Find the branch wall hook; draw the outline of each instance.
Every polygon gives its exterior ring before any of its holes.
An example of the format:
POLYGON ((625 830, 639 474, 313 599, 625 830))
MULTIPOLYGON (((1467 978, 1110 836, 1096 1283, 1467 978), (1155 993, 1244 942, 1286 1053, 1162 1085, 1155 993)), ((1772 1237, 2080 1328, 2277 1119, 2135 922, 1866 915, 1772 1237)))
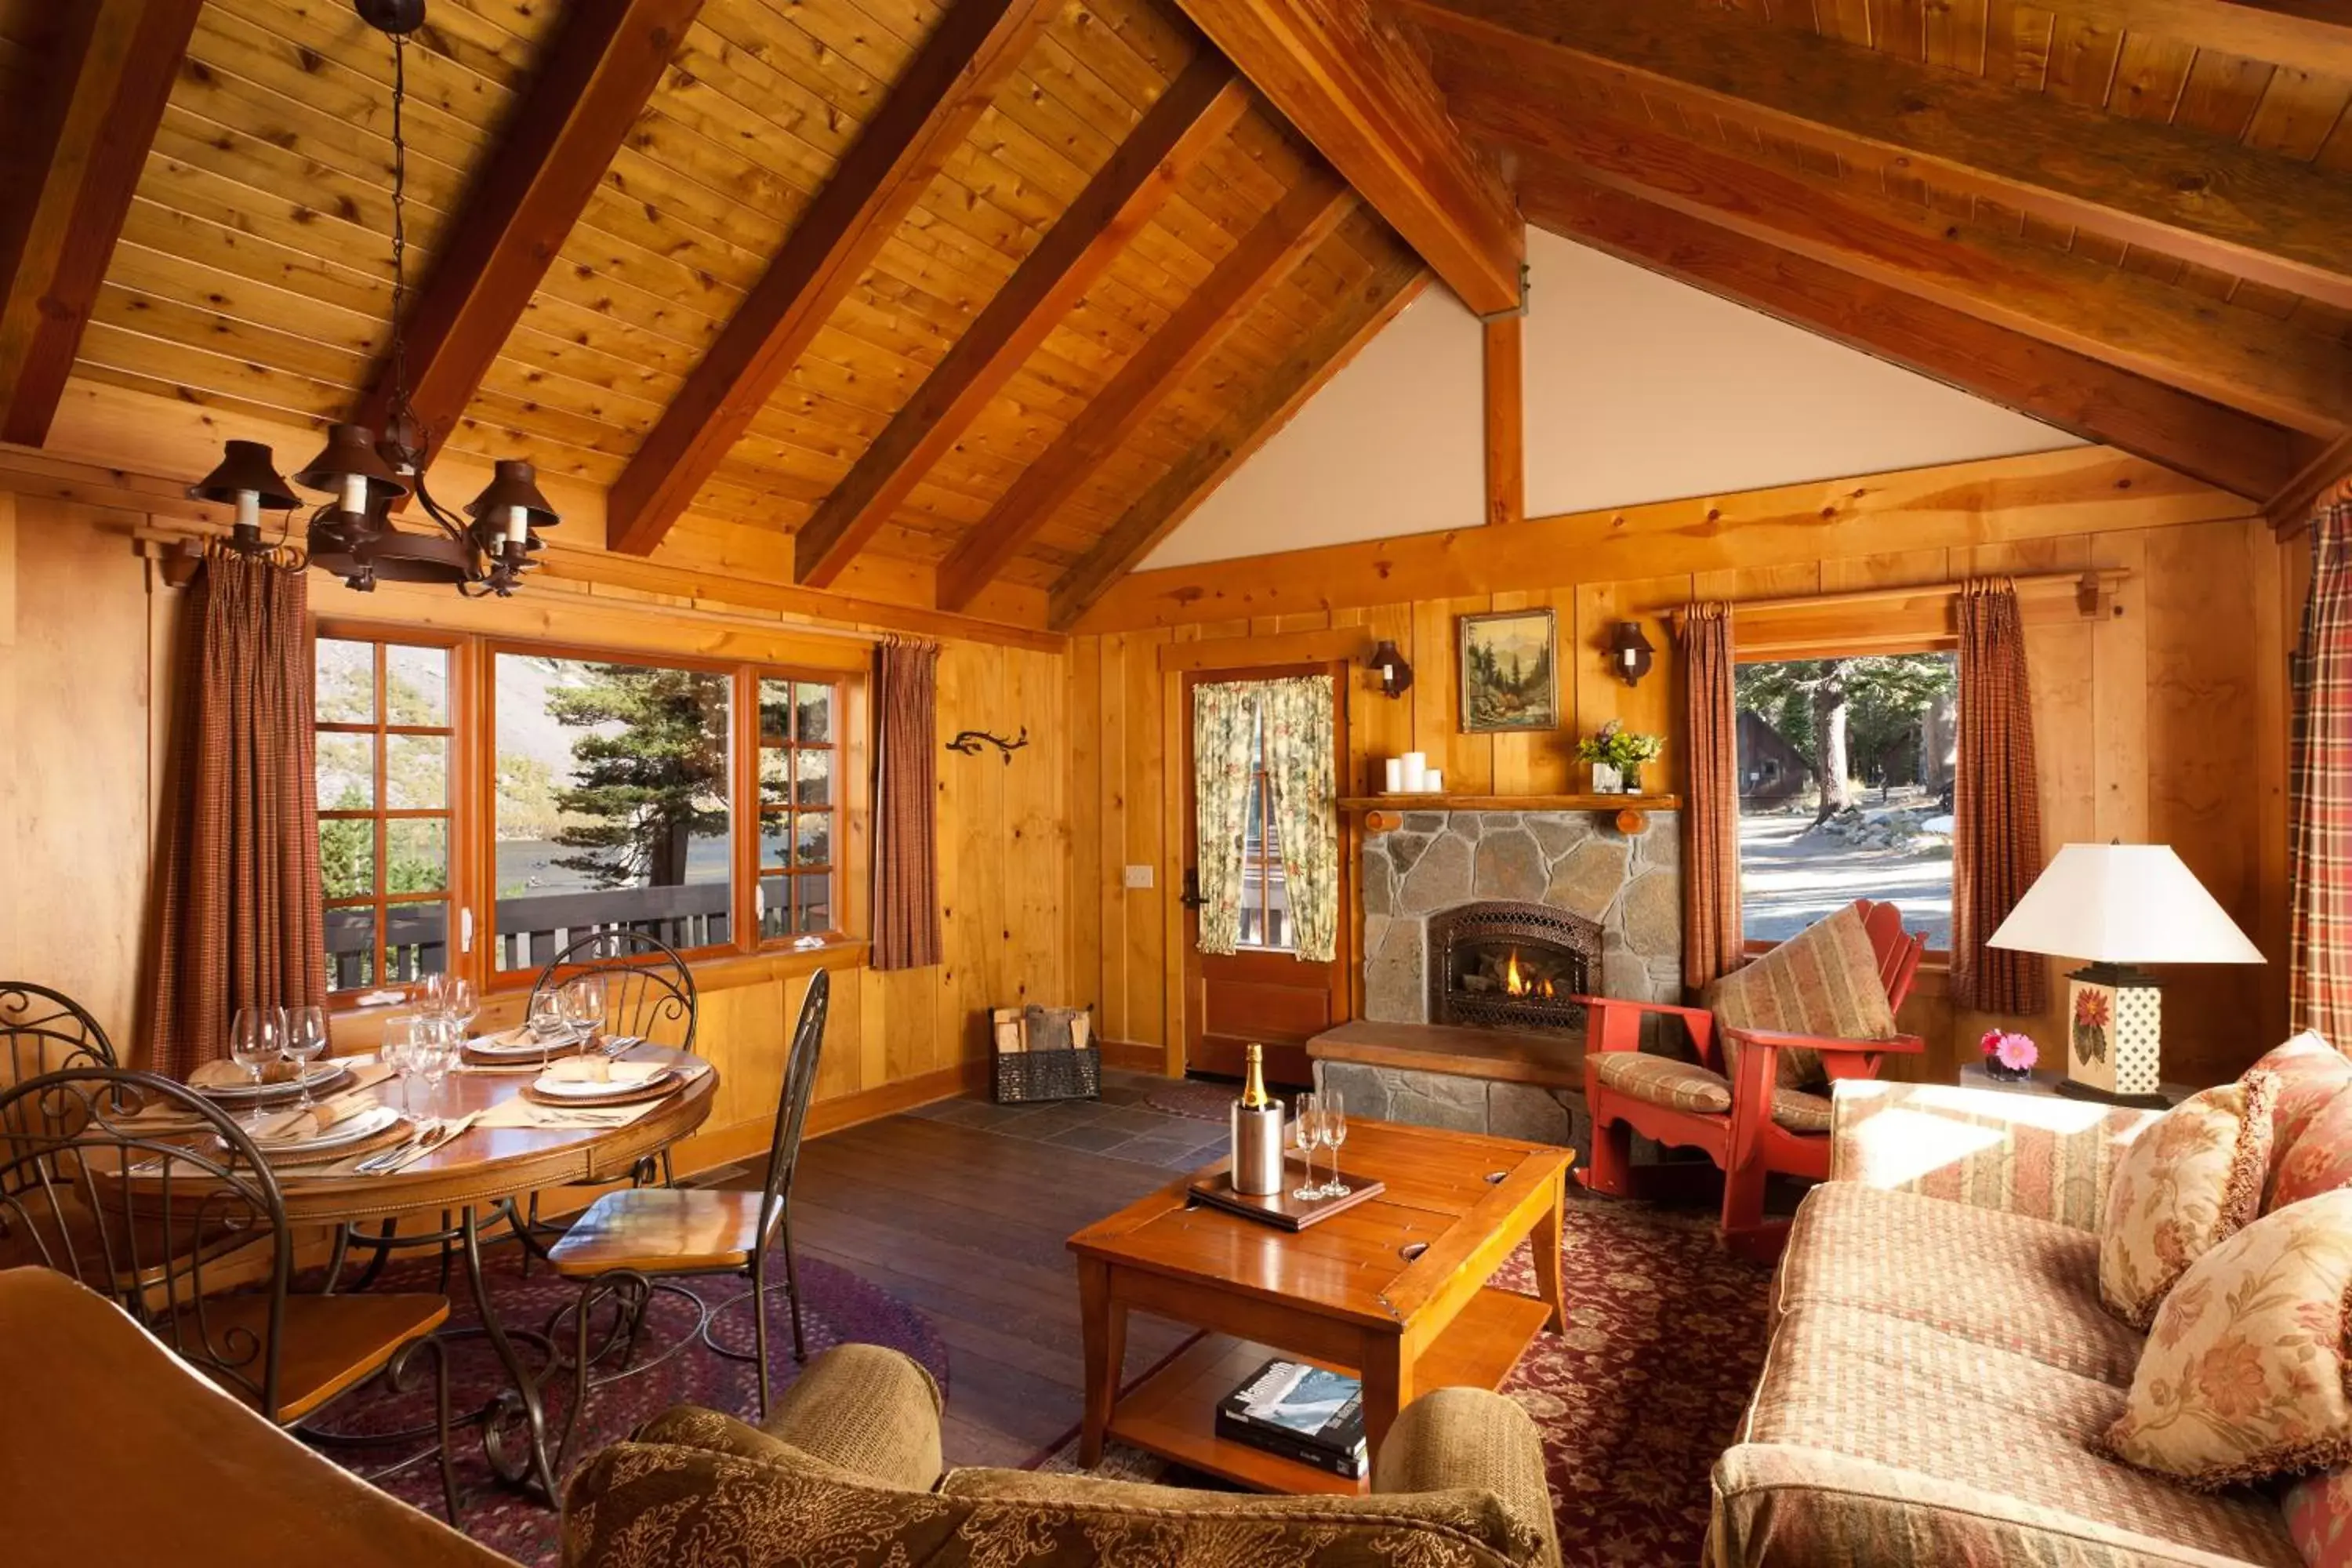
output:
POLYGON ((1015 739, 1009 742, 988 732, 972 730, 961 731, 954 739, 945 743, 945 749, 971 755, 982 754, 982 744, 994 746, 999 750, 1006 765, 1011 765, 1012 752, 1030 744, 1025 724, 1015 739))

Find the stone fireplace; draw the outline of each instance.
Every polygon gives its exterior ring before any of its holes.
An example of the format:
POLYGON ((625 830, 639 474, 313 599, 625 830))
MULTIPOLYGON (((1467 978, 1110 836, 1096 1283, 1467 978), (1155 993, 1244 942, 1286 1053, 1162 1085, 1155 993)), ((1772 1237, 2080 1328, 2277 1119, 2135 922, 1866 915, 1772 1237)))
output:
POLYGON ((1537 903, 1496 900, 1472 901, 1438 913, 1427 921, 1428 1014, 1431 1023, 1484 1027, 1569 1028, 1580 1025, 1582 1010, 1568 998, 1588 993, 1601 957, 1602 932, 1597 921, 1537 903))

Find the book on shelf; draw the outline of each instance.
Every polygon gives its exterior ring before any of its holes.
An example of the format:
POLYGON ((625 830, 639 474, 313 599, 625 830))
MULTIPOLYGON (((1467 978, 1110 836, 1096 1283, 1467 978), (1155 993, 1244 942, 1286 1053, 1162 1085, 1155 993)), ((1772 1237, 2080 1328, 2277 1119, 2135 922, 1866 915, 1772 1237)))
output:
POLYGON ((1363 1477, 1369 1457, 1363 1426, 1360 1380, 1308 1363, 1279 1358, 1267 1361, 1218 1405, 1215 1419, 1217 1436, 1276 1453, 1351 1479, 1363 1477))

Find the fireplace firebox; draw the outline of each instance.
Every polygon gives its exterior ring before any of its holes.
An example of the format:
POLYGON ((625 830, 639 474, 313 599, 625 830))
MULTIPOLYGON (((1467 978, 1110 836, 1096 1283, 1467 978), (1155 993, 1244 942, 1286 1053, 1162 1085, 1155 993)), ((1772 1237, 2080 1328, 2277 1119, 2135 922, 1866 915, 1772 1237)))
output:
POLYGON ((1433 1023, 1489 1027, 1555 1029, 1582 1026, 1584 1009, 1568 999, 1587 993, 1601 954, 1602 931, 1599 923, 1549 906, 1515 901, 1491 900, 1463 904, 1430 917, 1427 928, 1428 1015, 1433 1023))

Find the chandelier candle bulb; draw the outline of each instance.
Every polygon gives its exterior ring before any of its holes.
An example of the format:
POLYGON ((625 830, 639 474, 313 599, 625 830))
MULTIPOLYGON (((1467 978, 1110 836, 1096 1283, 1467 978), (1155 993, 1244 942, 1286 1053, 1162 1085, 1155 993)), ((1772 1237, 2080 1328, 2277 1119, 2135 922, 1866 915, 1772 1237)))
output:
POLYGON ((363 473, 348 473, 341 477, 341 510, 352 513, 362 513, 367 510, 368 497, 368 479, 363 473))
POLYGON ((527 539, 529 527, 529 509, 522 505, 509 506, 505 538, 508 542, 513 544, 523 544, 527 539))

